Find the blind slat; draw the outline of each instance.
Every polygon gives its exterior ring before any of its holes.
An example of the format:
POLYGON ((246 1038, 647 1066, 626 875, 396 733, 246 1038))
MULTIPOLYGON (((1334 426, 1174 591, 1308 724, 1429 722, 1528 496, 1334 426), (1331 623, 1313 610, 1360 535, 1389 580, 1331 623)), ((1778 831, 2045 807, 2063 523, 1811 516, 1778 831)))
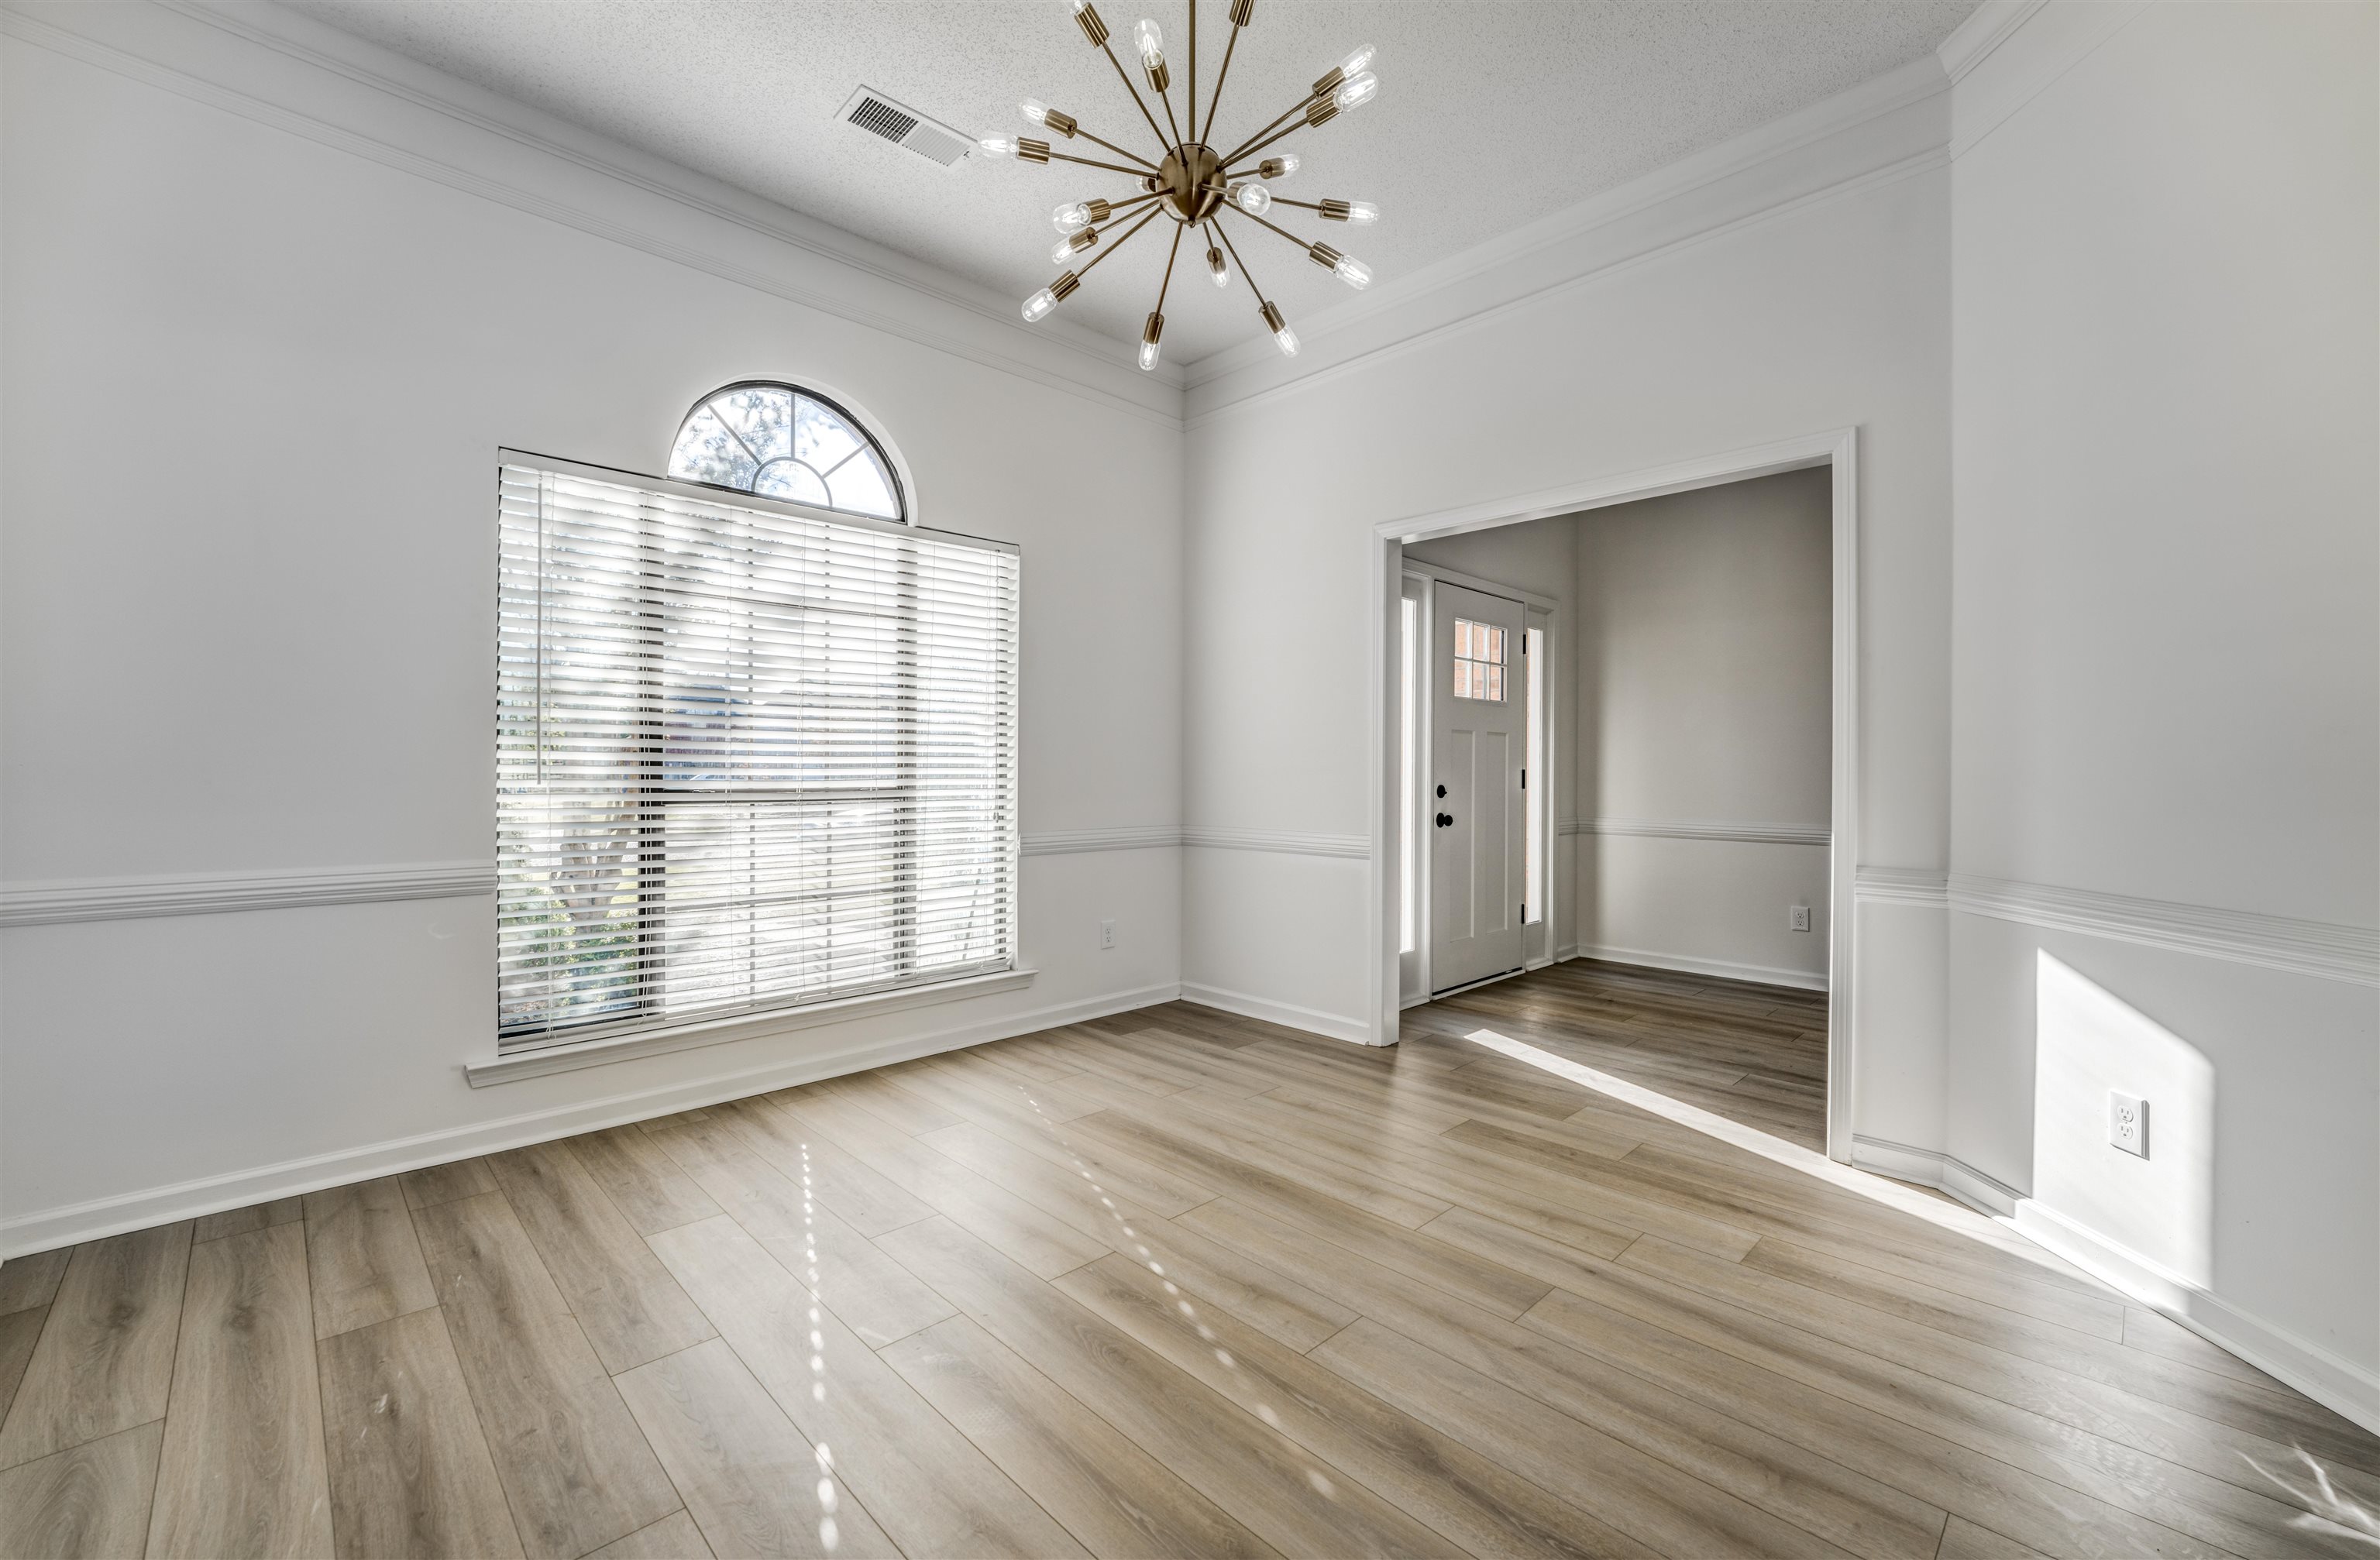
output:
POLYGON ((1013 968, 1015 944, 1018 559, 1011 550, 939 533, 890 528, 513 464, 500 469, 497 694, 499 1049, 508 1051, 1013 968))

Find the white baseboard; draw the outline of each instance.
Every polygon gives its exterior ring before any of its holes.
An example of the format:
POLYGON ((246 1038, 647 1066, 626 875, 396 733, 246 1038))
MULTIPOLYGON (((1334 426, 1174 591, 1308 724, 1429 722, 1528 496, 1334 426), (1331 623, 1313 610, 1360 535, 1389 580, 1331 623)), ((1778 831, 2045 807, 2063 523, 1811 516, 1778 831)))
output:
POLYGON ((0 1223, 0 1258, 10 1258, 322 1189, 570 1136, 1177 999, 1183 988, 1168 984, 1068 1002, 930 1032, 865 1043, 739 1071, 709 1074, 692 1081, 175 1184, 18 1215, 0 1223))
POLYGON ((1828 977, 1823 971, 1815 973, 1581 943, 1564 957, 1576 957, 1771 986, 1822 992, 1828 989, 1828 977))
POLYGON ((1219 1009, 1229 1012, 1361 1045, 1374 1044, 1370 1026, 1364 1021, 1218 987, 1184 981, 1180 989, 1180 999, 1219 1009))
POLYGON ((2370 1431, 2380 1433, 2380 1374, 2235 1307, 2214 1292, 1945 1154, 1864 1137, 1853 1138, 1853 1167, 1912 1183, 1935 1187, 1985 1213, 1996 1216, 2041 1247, 2370 1431))
POLYGON ((2380 1374, 2237 1308, 2210 1290, 2036 1201, 2022 1200, 2012 1220, 2016 1228, 2042 1246, 2238 1357, 2375 1433, 2380 1433, 2380 1374))

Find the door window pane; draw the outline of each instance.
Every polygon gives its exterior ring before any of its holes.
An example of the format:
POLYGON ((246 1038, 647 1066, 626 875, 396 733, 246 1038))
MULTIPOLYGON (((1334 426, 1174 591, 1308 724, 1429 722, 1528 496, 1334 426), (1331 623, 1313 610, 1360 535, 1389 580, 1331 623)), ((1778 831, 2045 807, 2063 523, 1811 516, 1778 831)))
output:
POLYGON ((1504 673, 1506 631, 1500 626, 1455 619, 1455 653, 1452 693, 1454 697, 1496 702, 1505 702, 1504 673))

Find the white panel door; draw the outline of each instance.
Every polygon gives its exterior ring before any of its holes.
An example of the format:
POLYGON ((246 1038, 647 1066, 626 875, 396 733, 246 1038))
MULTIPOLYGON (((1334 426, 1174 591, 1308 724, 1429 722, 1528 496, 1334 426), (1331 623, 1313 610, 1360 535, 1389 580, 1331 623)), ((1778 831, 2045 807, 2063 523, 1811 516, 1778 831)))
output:
POLYGON ((1522 603, 1440 581, 1434 585, 1431 775, 1424 799, 1432 849, 1430 986, 1439 992, 1521 968, 1524 961, 1523 904, 1526 832, 1523 775, 1526 748, 1526 674, 1523 660, 1524 610, 1522 603))

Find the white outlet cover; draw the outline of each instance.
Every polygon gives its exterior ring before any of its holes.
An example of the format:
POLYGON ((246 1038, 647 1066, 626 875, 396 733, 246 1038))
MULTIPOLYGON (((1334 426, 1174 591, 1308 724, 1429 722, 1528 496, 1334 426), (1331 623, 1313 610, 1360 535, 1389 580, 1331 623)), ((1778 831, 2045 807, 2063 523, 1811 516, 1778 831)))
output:
POLYGON ((2148 1157, 2148 1102, 2139 1097, 2110 1090, 2109 1100, 2109 1142, 2112 1146, 2144 1158, 2148 1157))
POLYGON ((1809 906, 1797 904, 1789 907, 1789 929, 1798 932, 1808 932, 1811 928, 1811 914, 1809 906))

